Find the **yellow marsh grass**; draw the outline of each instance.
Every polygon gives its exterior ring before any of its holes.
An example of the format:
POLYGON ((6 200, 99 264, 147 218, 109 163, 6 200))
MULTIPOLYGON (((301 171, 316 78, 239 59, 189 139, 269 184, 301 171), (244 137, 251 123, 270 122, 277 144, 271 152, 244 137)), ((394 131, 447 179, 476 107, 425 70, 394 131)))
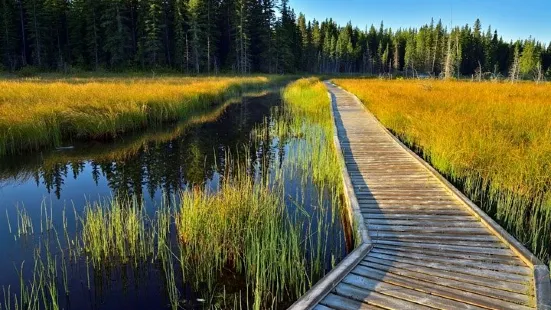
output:
POLYGON ((266 77, 222 77, 220 78, 176 78, 87 80, 79 79, 58 81, 22 80, 5 80, 0 82, 0 155, 47 146, 58 146, 63 138, 92 138, 111 137, 123 132, 157 123, 185 118, 190 112, 208 107, 214 101, 221 100, 249 88, 259 87, 271 81, 266 77))
POLYGON ((503 224, 542 258, 547 258, 549 254, 551 223, 551 84, 538 85, 533 83, 509 84, 431 81, 397 81, 346 79, 336 79, 336 83, 357 95, 385 126, 391 129, 407 143, 418 150, 440 171, 461 185, 466 193, 503 224))

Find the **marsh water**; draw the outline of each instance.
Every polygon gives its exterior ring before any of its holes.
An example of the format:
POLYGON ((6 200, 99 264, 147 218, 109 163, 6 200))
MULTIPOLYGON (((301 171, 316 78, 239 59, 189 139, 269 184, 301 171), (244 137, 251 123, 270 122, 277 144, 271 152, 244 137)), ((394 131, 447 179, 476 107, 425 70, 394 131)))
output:
MULTIPOLYGON (((271 134, 269 129, 262 133, 262 143, 253 143, 251 136, 264 125, 272 123, 282 105, 280 94, 278 90, 244 97, 234 102, 221 104, 180 123, 149 131, 123 136, 110 141, 75 142, 56 149, 2 158, 0 162, 0 265, 0 286, 6 292, 18 293, 20 273, 31 274, 34 250, 41 239, 43 218, 49 219, 57 231, 67 230, 75 234, 76 226, 70 219, 65 226, 62 218, 72 218, 72 214, 81 212, 86 204, 121 196, 138 198, 151 213, 162 203, 163 197, 177 197, 180 191, 205 186, 215 192, 228 169, 226 161, 229 154, 235 157, 259 179, 269 178, 274 168, 266 171, 261 167, 267 163, 276 169, 283 160, 293 160, 292 149, 301 142, 299 137, 281 139, 271 134), (18 215, 23 209, 33 222, 33 233, 18 234, 18 215)), ((162 274, 154 265, 139 270, 124 268, 109 272, 93 270, 82 263, 69 265, 68 285, 70 292, 67 297, 59 283, 59 309, 161 309, 170 307, 162 274)), ((307 213, 323 204, 331 210, 332 199, 307 176, 300 175, 300 171, 285 178, 286 205, 290 214, 297 212, 297 200, 301 200, 300 213, 307 213)), ((220 275, 215 294, 191 288, 184 283, 180 283, 181 307, 186 308, 218 307, 216 298, 244 290, 243 281, 238 273, 230 271, 220 275)), ((340 215, 336 213, 316 220, 327 221, 330 239, 322 241, 328 249, 323 265, 327 272, 347 254, 346 237, 340 215)), ((5 293, 0 298, 0 304, 7 308, 8 301, 5 293)), ((289 299, 282 307, 291 304, 289 299)))

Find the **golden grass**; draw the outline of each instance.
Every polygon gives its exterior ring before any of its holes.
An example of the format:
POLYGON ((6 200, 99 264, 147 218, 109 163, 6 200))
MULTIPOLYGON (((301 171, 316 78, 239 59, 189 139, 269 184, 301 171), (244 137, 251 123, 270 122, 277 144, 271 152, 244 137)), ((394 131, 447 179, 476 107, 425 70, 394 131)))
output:
POLYGON ((41 80, 0 80, 0 155, 48 146, 58 146, 63 139, 112 137, 123 132, 185 117, 191 112, 208 107, 215 101, 219 101, 248 89, 266 85, 272 79, 265 77, 222 77, 218 78, 181 78, 127 79, 123 78, 103 79, 41 80))
POLYGON ((385 126, 393 131, 405 142, 424 155, 438 170, 458 184, 473 199, 498 220, 542 258, 548 258, 551 238, 551 109, 551 84, 538 85, 533 83, 512 84, 430 81, 393 81, 350 79, 337 79, 335 82, 358 96, 385 126))

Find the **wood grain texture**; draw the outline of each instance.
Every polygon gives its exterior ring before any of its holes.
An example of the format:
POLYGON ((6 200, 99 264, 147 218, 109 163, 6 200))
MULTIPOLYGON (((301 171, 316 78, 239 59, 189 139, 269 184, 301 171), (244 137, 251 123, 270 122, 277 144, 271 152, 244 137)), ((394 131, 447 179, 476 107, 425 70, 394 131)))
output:
MULTIPOLYGON (((330 83, 326 84, 332 99, 332 107, 336 131, 348 181, 349 190, 353 190, 357 205, 369 237, 370 249, 361 261, 328 292, 318 304, 319 309, 380 309, 547 309, 549 296, 544 296, 549 289, 542 277, 549 274, 531 256, 522 252, 522 246, 502 229, 482 216, 479 209, 475 210, 468 199, 457 194, 451 184, 445 182, 421 160, 398 141, 368 112, 354 96, 330 83)), ((313 309, 318 305, 312 305, 306 308, 313 309)))

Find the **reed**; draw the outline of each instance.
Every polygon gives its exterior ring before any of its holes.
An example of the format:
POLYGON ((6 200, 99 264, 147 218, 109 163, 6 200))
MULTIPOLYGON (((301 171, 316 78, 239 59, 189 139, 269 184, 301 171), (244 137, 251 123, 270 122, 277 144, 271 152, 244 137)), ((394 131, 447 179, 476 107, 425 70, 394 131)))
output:
POLYGON ((121 79, 93 80, 0 80, 0 155, 19 153, 26 150, 35 150, 43 147, 60 146, 65 139, 98 139, 111 138, 126 132, 184 118, 193 112, 206 109, 214 102, 218 102, 241 93, 245 90, 264 87, 269 83, 281 79, 264 77, 223 77, 219 78, 193 78, 121 79))
POLYGON ((104 266, 115 264, 124 264, 133 263, 136 265, 140 262, 145 261, 154 254, 150 245, 154 236, 153 227, 147 224, 151 221, 148 219, 141 201, 138 201, 134 198, 129 201, 122 198, 116 198, 107 202, 88 205, 84 208, 83 215, 80 219, 82 229, 81 234, 82 248, 89 256, 93 266, 98 269, 104 266))
POLYGON ((551 175, 548 170, 551 165, 551 125, 549 118, 551 107, 549 100, 551 84, 520 83, 516 84, 428 81, 394 81, 346 79, 336 79, 336 83, 357 95, 377 118, 403 141, 419 153, 439 171, 458 186, 474 201, 542 259, 549 260, 551 245, 551 175))
POLYGON ((339 164, 332 142, 331 121, 325 88, 317 79, 299 81, 288 86, 282 94, 286 103, 282 111, 274 111, 273 120, 256 129, 250 142, 276 149, 286 149, 289 153, 280 160, 242 160, 241 156, 251 156, 247 151, 225 156, 222 180, 215 191, 199 185, 182 192, 176 197, 164 197, 157 208, 149 212, 142 201, 135 198, 117 197, 86 205, 80 215, 75 209, 76 235, 69 237, 66 211, 62 211, 65 245, 60 239, 53 223, 52 210, 41 205, 40 232, 42 236, 52 236, 39 245, 35 257, 35 270, 30 278, 21 274, 21 291, 18 295, 8 292, 4 295, 4 304, 8 307, 14 304, 13 297, 20 303, 35 304, 48 309, 59 309, 59 292, 72 293, 67 278, 72 271, 67 262, 85 264, 86 274, 82 280, 83 286, 91 290, 96 272, 125 266, 136 269, 155 268, 160 269, 170 308, 177 309, 183 306, 183 283, 189 284, 195 289, 201 289, 206 307, 233 307, 257 309, 280 308, 288 305, 307 290, 341 259, 343 245, 333 241, 335 232, 342 232, 339 219, 341 183, 339 164), (244 279, 245 285, 236 292, 227 293, 225 285, 220 283, 222 275, 228 272, 244 279), (289 180, 297 188, 292 196, 287 190, 289 180))
POLYGON ((290 122, 288 133, 295 137, 300 137, 302 141, 299 147, 295 149, 296 153, 290 155, 294 162, 305 170, 311 170, 314 180, 322 184, 330 184, 330 188, 337 190, 338 194, 342 194, 342 179, 339 158, 334 145, 333 136, 333 120, 331 114, 330 102, 327 95, 327 91, 323 83, 316 78, 309 78, 296 81, 284 89, 283 96, 287 118, 290 122))

